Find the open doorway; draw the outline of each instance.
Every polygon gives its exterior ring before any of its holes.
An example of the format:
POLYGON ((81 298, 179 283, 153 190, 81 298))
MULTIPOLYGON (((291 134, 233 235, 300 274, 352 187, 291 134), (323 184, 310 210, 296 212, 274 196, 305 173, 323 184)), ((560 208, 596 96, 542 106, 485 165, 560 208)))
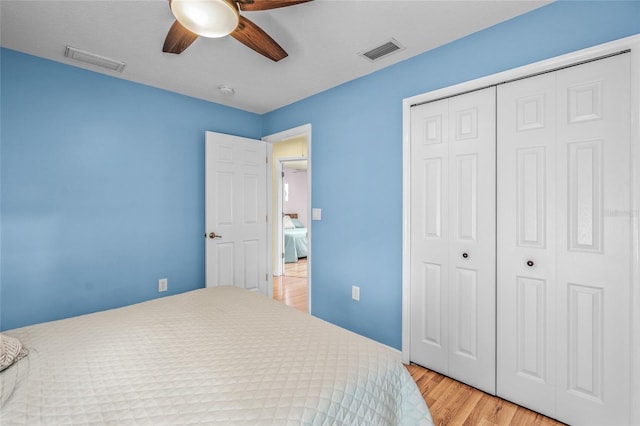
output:
POLYGON ((273 298, 305 312, 310 312, 311 228, 311 162, 309 157, 310 145, 310 125, 306 125, 263 138, 266 141, 271 143, 272 185, 271 209, 273 218, 271 230, 272 239, 272 268, 273 272, 272 289, 273 298))
POLYGON ((274 277, 274 298, 303 311, 308 312, 308 259, 309 255, 308 242, 309 215, 307 210, 308 202, 308 160, 302 157, 293 159, 289 158, 279 158, 278 173, 279 198, 278 215, 282 217, 282 225, 278 231, 280 262, 278 270, 282 271, 281 275, 274 277))

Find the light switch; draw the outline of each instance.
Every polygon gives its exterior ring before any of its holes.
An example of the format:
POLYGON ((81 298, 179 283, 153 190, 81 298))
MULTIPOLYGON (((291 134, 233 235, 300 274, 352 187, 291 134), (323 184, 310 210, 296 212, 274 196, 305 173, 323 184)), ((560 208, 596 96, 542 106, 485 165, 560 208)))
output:
POLYGON ((319 221, 321 220, 321 209, 319 208, 312 208, 312 220, 319 221))

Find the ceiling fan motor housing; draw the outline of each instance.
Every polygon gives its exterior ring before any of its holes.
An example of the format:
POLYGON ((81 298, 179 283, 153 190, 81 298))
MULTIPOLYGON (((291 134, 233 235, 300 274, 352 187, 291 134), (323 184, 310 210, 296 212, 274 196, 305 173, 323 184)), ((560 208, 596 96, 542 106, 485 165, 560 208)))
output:
POLYGON ((166 36, 162 52, 180 54, 187 48, 200 36, 214 38, 230 35, 241 43, 269 59, 276 62, 281 60, 288 56, 287 52, 271 37, 257 25, 244 16, 240 15, 239 11, 256 11, 280 8, 308 2, 313 0, 239 0, 240 5, 235 0, 169 0, 170 7, 176 19, 166 36))
POLYGON ((227 35, 234 31, 239 22, 239 10, 236 2, 228 0, 170 0, 170 7, 177 20, 188 30, 200 36, 211 38, 219 38, 227 35))

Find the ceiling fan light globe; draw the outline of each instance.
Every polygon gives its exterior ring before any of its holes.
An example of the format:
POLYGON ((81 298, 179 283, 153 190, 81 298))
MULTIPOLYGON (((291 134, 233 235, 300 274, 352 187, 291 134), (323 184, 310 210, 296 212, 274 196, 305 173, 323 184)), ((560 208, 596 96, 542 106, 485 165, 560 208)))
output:
POLYGON ((238 24, 239 20, 239 14, 236 3, 225 0, 171 0, 170 6, 173 14, 176 18, 185 28, 194 33, 204 37, 215 38, 223 37, 234 31, 238 24))

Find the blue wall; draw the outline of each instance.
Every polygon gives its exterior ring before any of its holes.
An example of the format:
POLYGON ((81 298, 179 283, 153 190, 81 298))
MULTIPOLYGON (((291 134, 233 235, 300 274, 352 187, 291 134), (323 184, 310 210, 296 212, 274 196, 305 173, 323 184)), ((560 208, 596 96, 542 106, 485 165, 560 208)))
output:
POLYGON ((157 280, 168 277, 170 295, 204 286, 204 131, 211 130, 257 138, 261 137, 261 116, 153 88, 8 50, 2 49, 1 134, 2 259, 1 266, 1 328, 5 329, 114 307, 158 297, 157 280))
POLYGON ((322 208, 322 221, 312 223, 312 312, 318 316, 396 348, 401 348, 402 164, 402 99, 630 35, 640 33, 640 2, 593 2, 571 1, 552 4, 367 76, 264 115, 264 134, 271 134, 306 123, 312 123, 312 206, 322 208), (351 285, 360 285, 360 302, 351 301, 351 285))
POLYGON ((204 285, 204 243, 201 238, 204 224, 204 130, 213 130, 255 138, 308 123, 313 125, 313 206, 323 208, 323 221, 313 223, 313 314, 397 348, 401 347, 402 99, 404 98, 640 32, 640 2, 591 2, 573 1, 556 3, 260 117, 256 115, 2 49, 0 159, 1 220, 0 327, 4 329, 89 312, 158 297, 157 279, 169 277, 169 295, 204 285), (350 299, 351 285, 361 286, 361 302, 350 299))

